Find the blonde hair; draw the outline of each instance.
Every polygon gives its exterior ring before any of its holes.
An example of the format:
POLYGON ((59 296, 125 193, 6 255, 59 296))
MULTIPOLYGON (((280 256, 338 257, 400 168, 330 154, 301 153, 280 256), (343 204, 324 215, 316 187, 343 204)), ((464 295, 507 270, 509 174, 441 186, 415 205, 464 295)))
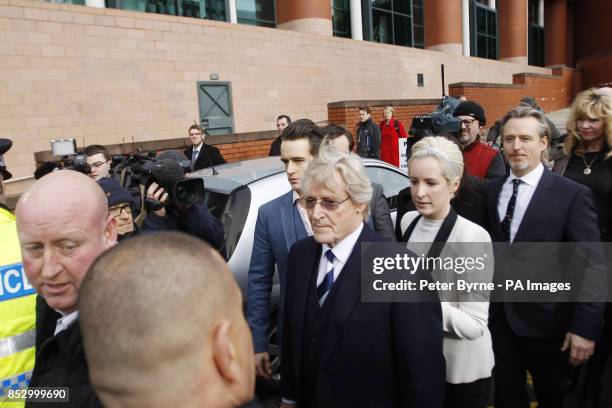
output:
POLYGON ((390 111, 393 117, 395 112, 393 107, 391 106, 387 106, 384 108, 384 112, 390 111))
POLYGON ((313 160, 308 167, 302 179, 302 193, 304 197, 308 196, 311 189, 314 184, 321 185, 332 191, 338 191, 342 188, 336 181, 334 176, 337 172, 345 184, 344 188, 352 201, 357 204, 365 204, 365 209, 363 213, 364 221, 368 218, 370 210, 369 205, 372 195, 372 186, 359 157, 353 154, 348 154, 341 152, 333 146, 326 145, 322 145, 318 157, 313 160))
POLYGON ((463 156, 458 146, 450 140, 440 136, 429 136, 416 143, 412 148, 412 154, 408 164, 408 169, 410 169, 410 165, 413 160, 432 157, 439 161, 443 176, 447 181, 450 184, 461 179, 464 167, 463 156))
POLYGON ((568 134, 565 139, 563 149, 566 155, 570 156, 575 148, 579 153, 584 151, 584 146, 577 128, 577 120, 589 118, 592 119, 602 119, 604 123, 603 131, 605 136, 605 141, 607 144, 608 152, 606 155, 606 159, 612 156, 612 98, 609 94, 601 93, 598 89, 592 88, 578 94, 572 104, 570 116, 566 126, 568 134))

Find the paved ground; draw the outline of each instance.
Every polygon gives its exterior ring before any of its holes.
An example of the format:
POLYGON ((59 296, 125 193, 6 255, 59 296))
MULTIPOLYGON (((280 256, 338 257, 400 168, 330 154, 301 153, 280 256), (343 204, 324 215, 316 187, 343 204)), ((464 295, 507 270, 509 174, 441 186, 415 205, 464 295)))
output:
MULTIPOLYGON (((279 398, 279 384, 274 382, 266 381, 257 380, 257 395, 260 401, 265 408, 275 408, 279 398)), ((611 355, 608 362, 606 370, 603 376, 603 382, 601 403, 599 407, 593 407, 596 408, 612 408, 612 355, 611 355)), ((532 404, 532 408, 536 408, 538 403, 534 402, 532 404)), ((572 406, 566 408, 583 408, 578 406, 572 406)), ((492 404, 489 408, 493 408, 492 404)))

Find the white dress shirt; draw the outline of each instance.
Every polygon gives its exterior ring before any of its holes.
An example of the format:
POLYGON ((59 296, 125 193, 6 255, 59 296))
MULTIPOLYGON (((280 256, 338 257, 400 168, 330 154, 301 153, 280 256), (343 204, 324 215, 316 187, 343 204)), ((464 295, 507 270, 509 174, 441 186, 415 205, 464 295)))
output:
POLYGON ((513 179, 519 178, 523 182, 519 184, 515 207, 510 226, 510 242, 513 242, 520 225, 537 186, 540 181, 544 171, 544 166, 540 163, 536 168, 527 174, 521 177, 515 176, 512 170, 503 185, 498 198, 498 211, 500 223, 502 222, 506 214, 508 204, 513 192, 513 179))
POLYGON ((301 198, 298 193, 294 190, 293 191, 293 205, 297 207, 298 211, 303 223, 306 230, 308 236, 312 236, 313 235, 307 212, 305 208, 298 202, 295 201, 297 201, 301 198))
POLYGON ((332 248, 325 244, 322 245, 322 250, 318 268, 317 287, 321 284, 324 279, 327 272, 327 258, 324 254, 331 248, 335 258, 333 263, 334 273, 334 282, 335 282, 347 261, 363 229, 363 223, 360 223, 356 230, 345 237, 332 248))
POLYGON ((191 160, 194 164, 197 159, 198 159, 199 155, 201 152, 204 142, 202 141, 198 146, 194 146, 192 152, 192 156, 191 160), (196 152, 197 150, 197 154, 196 152))
POLYGON ((78 311, 75 311, 69 314, 66 314, 58 310, 55 310, 63 316, 57 320, 54 336, 66 329, 77 319, 78 315, 78 311))

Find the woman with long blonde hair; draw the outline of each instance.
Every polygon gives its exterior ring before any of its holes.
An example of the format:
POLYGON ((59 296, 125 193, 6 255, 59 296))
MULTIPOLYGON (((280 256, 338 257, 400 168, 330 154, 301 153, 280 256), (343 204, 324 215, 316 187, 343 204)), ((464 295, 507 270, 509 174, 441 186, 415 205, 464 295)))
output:
MULTIPOLYGON (((573 103, 567 126, 568 133, 564 142, 564 149, 565 156, 555 162, 554 171, 588 187, 592 190, 595 205, 597 209, 601 239, 605 242, 612 242, 612 94, 603 89, 591 89, 578 93, 573 103)), ((595 408, 599 406, 602 385, 601 378, 606 368, 606 363, 612 350, 612 306, 608 303, 605 310, 603 330, 600 341, 596 343, 595 352, 588 363, 584 395, 595 408)), ((612 256, 608 253, 608 262, 612 256)))

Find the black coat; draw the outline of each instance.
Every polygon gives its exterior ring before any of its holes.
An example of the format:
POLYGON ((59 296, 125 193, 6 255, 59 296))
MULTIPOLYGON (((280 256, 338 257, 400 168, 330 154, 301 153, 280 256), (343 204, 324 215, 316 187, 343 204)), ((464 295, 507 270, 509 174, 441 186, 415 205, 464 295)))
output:
MULTIPOLYGON (((544 167, 544 172, 527 208, 513 242, 540 243, 583 242, 589 245, 600 241, 597 219, 591 191, 586 187, 552 172, 544 167)), ((567 331, 588 339, 595 340, 599 336, 605 303, 583 302, 577 303, 557 302, 522 302, 520 303, 491 303, 490 321, 494 321, 495 314, 503 304, 507 320, 515 334, 523 337, 553 339, 563 337, 567 331)), ((504 262, 496 256, 495 273, 499 276, 505 273, 509 276, 534 270, 533 261, 539 262, 538 267, 570 274, 582 273, 583 286, 592 282, 595 290, 605 290, 601 285, 599 268, 574 264, 580 260, 575 254, 567 255, 561 245, 547 246, 547 251, 539 251, 536 258, 528 258, 509 252, 518 246, 510 246, 504 262)), ((490 181, 487 197, 490 228, 489 232, 494 242, 505 242, 497 207, 500 193, 506 177, 490 181)))
MULTIPOLYGON (((202 149, 199 153, 193 169, 194 171, 206 168, 211 167, 211 159, 212 161, 212 165, 216 166, 222 164, 226 163, 218 148, 206 144, 202 144, 202 149)), ((185 155, 190 161, 192 157, 193 146, 191 146, 184 150, 185 155)))
POLYGON ((440 304, 434 299, 427 303, 405 302, 361 302, 361 242, 386 242, 365 224, 362 231, 327 300, 327 323, 316 338, 305 340, 312 324, 317 324, 316 320, 307 320, 310 299, 308 293, 316 293, 315 284, 322 246, 311 237, 295 242, 289 253, 288 270, 292 271, 286 278, 281 396, 303 404, 310 399, 318 407, 382 408, 403 407, 424 408, 443 407, 445 385, 445 364, 442 352, 442 321, 440 304), (303 378, 310 378, 314 367, 315 393, 303 378), (320 351, 316 356, 307 355, 306 350, 312 350, 315 343, 320 351))
POLYGON ((224 246, 224 230, 222 222, 210 213, 205 203, 196 203, 185 209, 179 209, 172 204, 166 207, 166 215, 163 217, 156 215, 153 211, 149 212, 144 220, 140 233, 146 233, 152 231, 180 231, 204 240, 223 254, 225 253, 224 246))
POLYGON ((36 351, 35 364, 29 387, 69 387, 69 403, 30 403, 25 405, 32 408, 102 407, 91 386, 82 341, 78 319, 66 329, 54 336, 57 320, 62 316, 49 307, 42 297, 37 296, 36 313, 36 351))
POLYGON ((380 159, 380 154, 381 134, 379 126, 370 118, 367 121, 359 123, 357 129, 357 148, 359 156, 366 158, 371 158, 380 159), (369 145, 367 144, 369 139, 369 145))
POLYGON ((270 157, 274 156, 278 156, 282 155, 280 150, 282 141, 280 136, 277 136, 271 144, 270 149, 268 155, 270 157))

